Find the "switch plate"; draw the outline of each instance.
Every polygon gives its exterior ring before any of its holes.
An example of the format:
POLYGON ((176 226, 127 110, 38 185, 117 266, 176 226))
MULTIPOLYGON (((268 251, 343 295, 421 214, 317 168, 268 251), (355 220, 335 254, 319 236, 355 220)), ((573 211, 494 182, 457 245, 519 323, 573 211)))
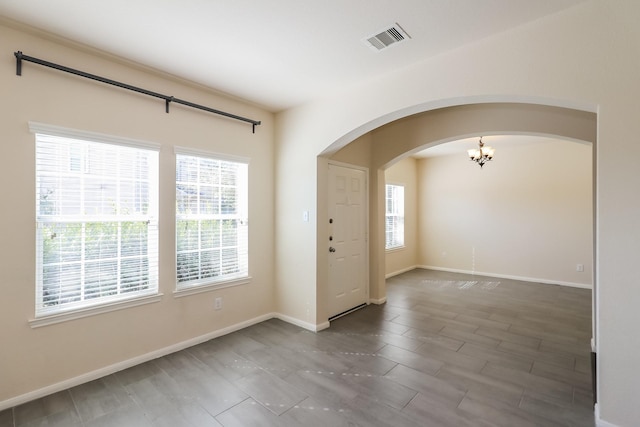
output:
POLYGON ((222 297, 216 297, 214 301, 214 310, 221 310, 222 308, 222 297))
POLYGON ((303 215, 302 215, 304 223, 305 222, 309 222, 309 211, 303 211, 303 215))
POLYGON ((576 267, 576 271, 579 272, 584 272, 584 265, 582 264, 577 264, 576 267))

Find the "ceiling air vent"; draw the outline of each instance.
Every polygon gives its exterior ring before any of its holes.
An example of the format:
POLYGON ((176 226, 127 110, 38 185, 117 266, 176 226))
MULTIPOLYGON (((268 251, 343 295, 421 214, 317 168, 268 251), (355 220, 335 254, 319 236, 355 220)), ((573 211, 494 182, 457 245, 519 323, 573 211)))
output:
POLYGON ((399 24, 395 23, 394 25, 364 39, 364 41, 368 46, 374 50, 379 51, 407 39, 410 39, 409 35, 401 28, 399 24))

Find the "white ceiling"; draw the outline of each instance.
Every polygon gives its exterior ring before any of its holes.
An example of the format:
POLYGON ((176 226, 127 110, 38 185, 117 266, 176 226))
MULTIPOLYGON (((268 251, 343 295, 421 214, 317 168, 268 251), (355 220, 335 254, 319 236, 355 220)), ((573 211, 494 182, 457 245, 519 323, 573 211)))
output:
MULTIPOLYGON (((587 0, 223 0, 0 0, 0 16, 23 23, 256 103, 273 111, 283 110, 420 61, 441 53, 557 12, 587 0), (377 53, 361 40, 397 22, 412 38, 377 53)), ((52 62, 57 58, 43 58, 52 62)))

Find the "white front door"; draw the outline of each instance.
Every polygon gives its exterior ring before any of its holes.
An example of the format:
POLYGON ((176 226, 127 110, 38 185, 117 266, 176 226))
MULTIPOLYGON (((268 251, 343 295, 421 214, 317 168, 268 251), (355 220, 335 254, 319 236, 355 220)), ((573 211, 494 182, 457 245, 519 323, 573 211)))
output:
POLYGON ((329 318, 366 303, 368 299, 367 227, 367 176, 365 171, 329 164, 329 173, 328 197, 329 205, 329 234, 326 247, 329 252, 329 318))

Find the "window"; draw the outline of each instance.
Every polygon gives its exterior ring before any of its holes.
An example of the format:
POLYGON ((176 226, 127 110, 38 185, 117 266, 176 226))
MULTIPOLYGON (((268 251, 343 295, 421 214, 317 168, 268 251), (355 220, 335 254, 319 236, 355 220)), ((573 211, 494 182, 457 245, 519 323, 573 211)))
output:
POLYGON ((404 246, 404 186, 400 185, 388 185, 385 186, 386 200, 385 231, 385 249, 391 249, 398 248, 404 246))
POLYGON ((36 317, 68 312, 149 295, 156 295, 158 290, 158 195, 158 152, 155 148, 126 145, 114 138, 112 143, 92 141, 80 138, 86 135, 79 132, 77 138, 41 133, 32 127, 36 135, 36 219, 37 223, 36 288, 36 317))
POLYGON ((218 158, 176 149, 176 216, 177 290, 185 289, 208 285, 218 285, 227 284, 235 280, 248 278, 248 232, 247 211, 248 169, 247 162, 218 158))

